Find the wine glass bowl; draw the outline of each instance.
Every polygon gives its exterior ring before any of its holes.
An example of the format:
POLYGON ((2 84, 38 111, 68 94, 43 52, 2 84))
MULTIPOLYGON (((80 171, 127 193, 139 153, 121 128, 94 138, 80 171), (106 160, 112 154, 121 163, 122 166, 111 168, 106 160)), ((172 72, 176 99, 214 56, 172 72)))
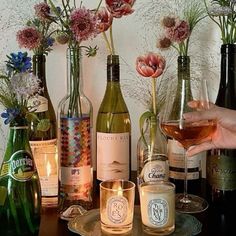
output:
MULTIPOLYGON (((189 83, 183 80, 181 86, 178 85, 177 91, 173 94, 173 88, 168 89, 172 92, 166 101, 163 112, 161 118, 161 124, 160 124, 162 132, 167 136, 176 140, 184 147, 184 193, 176 194, 176 210, 180 212, 189 213, 196 213, 204 211, 208 207, 208 203, 204 199, 194 195, 188 194, 187 189, 187 158, 185 154, 186 151, 190 146, 199 144, 205 140, 209 139, 216 129, 216 125, 215 121, 211 120, 203 120, 196 122, 189 121, 184 119, 184 114, 188 112, 207 110, 209 109, 209 102, 208 98, 206 80, 199 81, 200 86, 195 89, 195 97, 193 98, 190 87, 189 83), (185 86, 189 86, 188 88, 185 86)), ((170 86, 174 87, 174 83, 170 86)))

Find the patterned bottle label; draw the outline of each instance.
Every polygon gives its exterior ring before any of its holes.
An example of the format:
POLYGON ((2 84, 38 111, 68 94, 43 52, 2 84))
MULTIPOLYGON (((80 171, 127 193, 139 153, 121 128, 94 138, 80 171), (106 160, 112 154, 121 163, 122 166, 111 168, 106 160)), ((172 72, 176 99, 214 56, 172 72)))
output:
POLYGON ((218 156, 219 155, 212 155, 207 158, 207 178, 210 185, 217 189, 226 191, 229 190, 236 190, 236 164, 235 157, 231 157, 222 155, 218 156))
POLYGON ((30 153, 25 150, 19 150, 12 154, 8 162, 3 162, 1 170, 0 177, 1 178, 8 176, 10 176, 17 181, 24 182, 31 179, 35 172, 35 167, 32 156, 30 153))
POLYGON ((107 214, 108 218, 112 223, 116 224, 120 224, 124 222, 127 218, 128 206, 128 202, 126 198, 122 196, 116 196, 108 199, 106 208, 107 210, 107 214))
POLYGON ((148 213, 149 221, 154 225, 160 227, 164 226, 168 221, 169 215, 169 207, 168 202, 164 199, 160 198, 158 199, 152 199, 148 204, 148 213))
POLYGON ((97 178, 102 181, 110 179, 120 179, 129 180, 129 162, 130 148, 130 144, 129 146, 130 140, 129 133, 105 133, 97 132, 97 178))
POLYGON ((60 127, 61 131, 60 136, 61 151, 60 149, 61 163, 61 182, 60 191, 67 194, 67 199, 72 201, 75 200, 83 200, 88 201, 91 199, 92 179, 91 149, 90 117, 76 118, 68 118, 60 117, 60 127))

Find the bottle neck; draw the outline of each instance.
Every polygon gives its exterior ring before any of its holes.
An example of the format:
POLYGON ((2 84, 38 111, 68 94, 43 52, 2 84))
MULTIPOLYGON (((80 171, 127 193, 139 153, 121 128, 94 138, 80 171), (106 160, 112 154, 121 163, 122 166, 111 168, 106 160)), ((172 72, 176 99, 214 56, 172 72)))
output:
POLYGON ((190 80, 190 60, 189 56, 179 56, 178 59, 178 81, 183 80, 190 80))
POLYGON ((33 74, 37 76, 40 81, 40 87, 47 91, 46 78, 46 59, 45 55, 41 54, 39 55, 34 55, 33 58, 33 74))
POLYGON ((82 68, 81 63, 82 65, 82 60, 81 49, 78 47, 71 47, 67 49, 67 91, 68 95, 71 94, 81 95, 83 92, 83 79, 82 68))
POLYGON ((120 77, 120 73, 119 56, 117 55, 108 55, 107 60, 107 82, 118 82, 119 85, 120 77))

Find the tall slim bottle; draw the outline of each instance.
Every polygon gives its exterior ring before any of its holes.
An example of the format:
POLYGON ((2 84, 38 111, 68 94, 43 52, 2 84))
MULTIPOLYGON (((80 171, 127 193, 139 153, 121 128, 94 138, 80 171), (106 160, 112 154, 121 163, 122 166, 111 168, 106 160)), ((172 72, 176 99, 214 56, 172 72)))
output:
POLYGON ((129 113, 123 97, 120 86, 120 74, 119 55, 108 55, 107 60, 107 84, 105 94, 99 109, 96 122, 97 154, 97 179, 100 181, 111 179, 123 179, 127 180, 130 178, 131 166, 131 125, 129 113))
MULTIPOLYGON (((208 179, 211 200, 213 204, 223 211, 227 209, 231 211, 232 207, 236 207, 235 201, 236 197, 236 149, 219 149, 208 152, 207 163, 207 181, 208 179)), ((221 73, 220 84, 218 93, 216 101, 216 105, 227 108, 236 110, 236 45, 232 44, 226 44, 221 46, 221 73)))
MULTIPOLYGON (((48 91, 46 81, 46 58, 44 54, 40 55, 33 55, 33 73, 37 76, 40 81, 40 86, 42 90, 39 95, 35 101, 30 101, 33 103, 40 104, 37 108, 36 112, 39 119, 49 119, 50 123, 50 127, 48 131, 44 132, 37 130, 38 120, 33 120, 30 125, 30 131, 29 136, 31 149, 38 169, 43 167, 44 163, 40 155, 41 151, 45 153, 55 153, 57 142, 57 136, 56 121, 56 117, 55 113, 48 91)), ((57 171, 54 170, 55 175, 51 173, 48 177, 44 176, 40 176, 40 181, 42 192, 42 206, 57 206, 58 200, 58 178, 57 171)))
MULTIPOLYGON (((168 139, 168 144, 167 148, 169 163, 169 177, 171 181, 176 185, 176 192, 183 192, 184 170, 184 148, 176 140, 168 139)), ((176 98, 174 102, 173 109, 177 109, 172 111, 173 114, 179 114, 175 111, 180 111, 180 105, 181 107, 180 98, 181 94, 185 94, 185 96, 188 101, 192 99, 191 85, 190 68, 190 58, 187 56, 178 56, 178 73, 177 75, 178 77, 177 94, 180 94, 176 98), (185 91, 182 90, 185 89, 185 91)), ((196 188, 200 186, 200 160, 198 156, 194 156, 190 158, 189 157, 187 163, 188 173, 187 175, 189 192, 195 193, 196 188)))

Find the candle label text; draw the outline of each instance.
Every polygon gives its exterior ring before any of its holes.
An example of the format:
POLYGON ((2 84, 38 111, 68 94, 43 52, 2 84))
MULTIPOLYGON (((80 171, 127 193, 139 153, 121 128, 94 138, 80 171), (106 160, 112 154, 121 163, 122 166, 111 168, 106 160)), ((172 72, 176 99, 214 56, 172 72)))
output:
POLYGON ((127 199, 121 196, 112 197, 108 199, 107 204, 107 211, 108 219, 115 224, 119 224, 124 222, 126 220, 127 216, 128 207, 128 203, 127 199))
POLYGON ((163 226, 167 223, 169 215, 169 207, 168 203, 165 199, 161 199, 161 198, 159 199, 153 199, 149 202, 148 207, 148 212, 149 220, 153 225, 158 226, 163 226))

